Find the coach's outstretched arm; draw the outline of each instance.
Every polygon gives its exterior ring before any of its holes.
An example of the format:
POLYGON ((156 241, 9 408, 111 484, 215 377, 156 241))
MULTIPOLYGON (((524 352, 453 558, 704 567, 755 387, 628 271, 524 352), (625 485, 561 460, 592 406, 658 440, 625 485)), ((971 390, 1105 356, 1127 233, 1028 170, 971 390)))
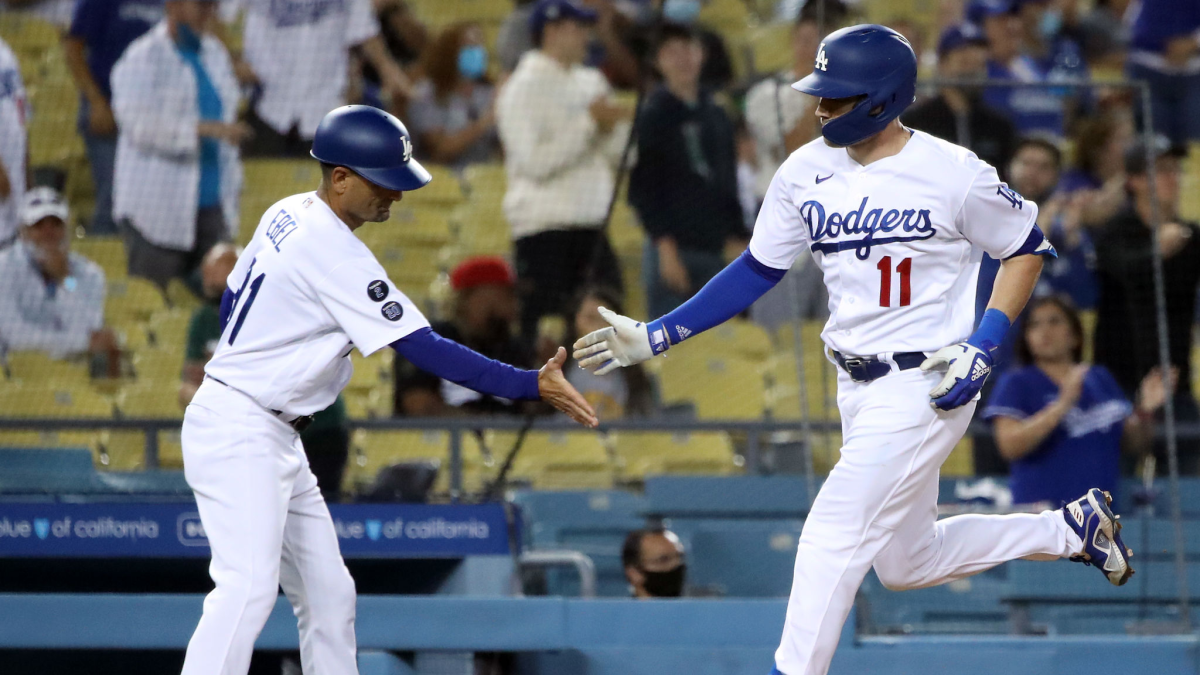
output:
POLYGON ((601 307, 599 311, 611 327, 592 332, 574 343, 574 355, 580 366, 602 375, 615 369, 643 362, 686 339, 718 325, 740 314, 782 279, 786 271, 767 266, 760 262, 747 250, 705 285, 697 294, 673 311, 654 321, 644 324, 601 307))
POLYGON ((540 370, 524 370, 486 357, 460 344, 445 338, 428 328, 424 328, 390 344, 396 351, 419 369, 460 385, 488 395, 517 400, 544 400, 576 421, 586 426, 595 427, 598 423, 594 410, 562 374, 562 367, 566 360, 566 350, 560 347, 554 358, 550 359, 540 370))

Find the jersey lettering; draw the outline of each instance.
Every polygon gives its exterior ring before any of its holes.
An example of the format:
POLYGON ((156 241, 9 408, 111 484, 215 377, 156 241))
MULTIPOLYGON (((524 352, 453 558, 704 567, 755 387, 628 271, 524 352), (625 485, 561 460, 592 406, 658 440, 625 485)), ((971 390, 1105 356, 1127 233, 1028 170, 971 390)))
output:
POLYGON ((858 260, 867 260, 870 256, 872 246, 900 242, 918 241, 932 238, 936 233, 932 223, 929 209, 890 209, 886 211, 880 208, 867 210, 869 197, 864 197, 857 208, 846 213, 833 212, 827 215, 824 207, 819 201, 810 200, 803 203, 799 210, 803 222, 807 225, 812 243, 810 249, 815 252, 830 253, 854 249, 858 260), (875 233, 890 233, 898 230, 909 234, 877 238, 875 233), (865 235, 860 238, 842 239, 846 235, 865 235))
POLYGON ((254 301, 265 278, 265 273, 262 273, 250 284, 249 293, 237 318, 229 337, 229 344, 232 345, 239 333, 250 308, 254 301))
POLYGON ((815 68, 816 68, 822 71, 827 71, 828 61, 825 50, 825 43, 820 43, 819 50, 815 62, 815 68))
POLYGON ((298 226, 294 218, 284 210, 280 210, 268 226, 265 232, 266 237, 271 241, 276 251, 279 252, 279 245, 291 234, 295 231, 298 226))

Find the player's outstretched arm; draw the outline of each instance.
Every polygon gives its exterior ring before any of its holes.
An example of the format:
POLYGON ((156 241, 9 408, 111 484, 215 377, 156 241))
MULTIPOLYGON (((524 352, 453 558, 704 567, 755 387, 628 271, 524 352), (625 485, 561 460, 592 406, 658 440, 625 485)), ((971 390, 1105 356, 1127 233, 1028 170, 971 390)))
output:
POLYGON ((524 370, 486 357, 460 344, 445 338, 428 328, 424 328, 390 344, 394 349, 419 369, 484 394, 515 400, 544 400, 585 426, 594 427, 598 424, 594 411, 582 396, 566 380, 561 371, 566 355, 564 348, 540 370, 524 370))
POLYGON ((747 250, 711 280, 694 296, 678 308, 658 319, 645 324, 602 308, 598 311, 611 327, 595 331, 577 340, 574 345, 574 355, 581 367, 602 375, 621 367, 626 367, 643 362, 686 339, 718 325, 741 313, 781 280, 786 271, 769 267, 756 260, 747 250))

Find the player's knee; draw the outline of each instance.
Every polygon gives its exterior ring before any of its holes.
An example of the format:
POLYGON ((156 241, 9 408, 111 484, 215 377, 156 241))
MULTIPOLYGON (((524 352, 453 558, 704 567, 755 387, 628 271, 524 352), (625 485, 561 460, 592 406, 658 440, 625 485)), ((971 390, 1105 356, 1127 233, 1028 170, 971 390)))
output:
POLYGON ((905 569, 901 566, 885 564, 875 564, 875 572, 883 587, 892 591, 903 591, 915 588, 920 584, 920 580, 914 571, 905 569))
POLYGON ((355 614, 356 608, 356 585, 348 570, 343 565, 339 574, 335 575, 330 591, 330 601, 333 606, 333 611, 343 616, 352 618, 355 614))
POLYGON ((242 606, 244 611, 251 615, 261 614, 264 620, 274 606, 277 599, 279 584, 277 571, 261 571, 249 569, 222 575, 218 583, 218 588, 231 602, 242 606))

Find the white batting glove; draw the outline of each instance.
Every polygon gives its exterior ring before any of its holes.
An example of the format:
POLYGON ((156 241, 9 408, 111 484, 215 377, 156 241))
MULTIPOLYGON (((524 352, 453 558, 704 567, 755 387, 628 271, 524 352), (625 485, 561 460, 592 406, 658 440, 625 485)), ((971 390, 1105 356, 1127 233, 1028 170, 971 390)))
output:
POLYGON ((600 329, 582 337, 575 342, 573 355, 581 368, 591 370, 598 375, 604 375, 620 367, 626 367, 647 361, 654 356, 646 325, 599 306, 598 311, 611 327, 600 329))
POLYGON ((922 371, 945 371, 945 376, 929 393, 931 407, 942 410, 952 410, 962 406, 974 399, 981 389, 992 369, 993 359, 989 353, 966 342, 962 342, 941 349, 923 362, 920 367, 922 371))

